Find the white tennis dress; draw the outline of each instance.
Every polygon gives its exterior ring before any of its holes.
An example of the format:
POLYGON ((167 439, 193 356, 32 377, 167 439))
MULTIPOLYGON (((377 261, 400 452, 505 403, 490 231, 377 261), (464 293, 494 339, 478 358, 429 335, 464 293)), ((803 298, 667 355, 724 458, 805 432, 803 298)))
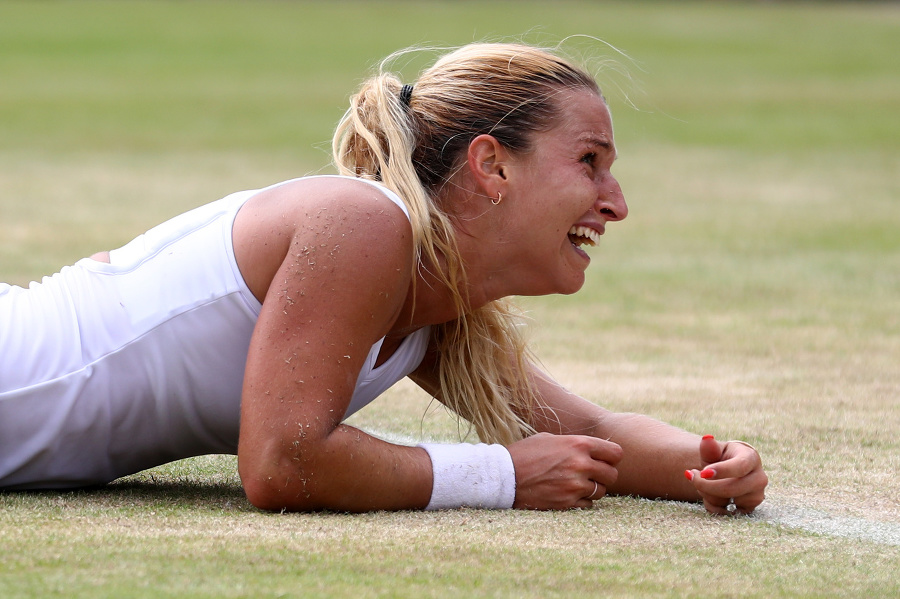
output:
MULTIPOLYGON (((203 454, 237 452, 242 382, 250 339, 261 307, 244 282, 235 261, 231 226, 241 205, 260 190, 239 192, 169 220, 110 253, 110 264, 85 259, 25 288, 0 284, 0 489, 68 488, 99 484, 171 461, 203 454)), ((410 335, 384 365, 373 367, 383 340, 373 345, 358 380, 346 417, 360 409, 418 366, 427 348, 428 328, 410 335)), ((384 195, 408 213, 399 196, 377 184, 384 195)))

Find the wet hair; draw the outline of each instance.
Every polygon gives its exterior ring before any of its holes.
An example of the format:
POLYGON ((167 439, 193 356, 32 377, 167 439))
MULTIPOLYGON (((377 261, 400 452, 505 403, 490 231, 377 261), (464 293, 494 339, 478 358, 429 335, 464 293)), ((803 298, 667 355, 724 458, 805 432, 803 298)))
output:
POLYGON ((536 407, 536 396, 527 374, 527 362, 532 359, 522 333, 521 313, 510 300, 496 300, 474 310, 468 308, 460 290, 464 289, 465 271, 457 249, 447 186, 452 184, 456 172, 464 165, 469 144, 478 135, 490 134, 515 154, 530 151, 535 133, 552 129, 564 108, 556 98, 565 90, 584 89, 601 95, 597 83, 585 70, 545 49, 522 44, 482 43, 466 45, 441 57, 412 83, 406 85, 387 68, 394 56, 383 62, 377 74, 363 83, 335 132, 333 143, 334 162, 341 174, 380 181, 401 196, 410 213, 418 268, 439 264, 442 255, 447 270, 436 273, 452 292, 461 317, 432 329, 439 356, 440 400, 472 424, 482 441, 510 443, 534 432, 529 422, 536 407))

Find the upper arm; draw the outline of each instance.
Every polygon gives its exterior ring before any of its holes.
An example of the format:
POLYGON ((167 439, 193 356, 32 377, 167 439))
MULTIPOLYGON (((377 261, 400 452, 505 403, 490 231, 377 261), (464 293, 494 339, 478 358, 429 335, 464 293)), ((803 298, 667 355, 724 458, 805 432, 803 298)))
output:
POLYGON ((267 266, 273 270, 248 352, 242 399, 239 453, 245 463, 282 451, 300 451, 301 446, 328 435, 340 421, 350 401, 360 371, 373 344, 387 333, 404 302, 410 282, 412 254, 411 229, 403 212, 374 187, 364 183, 336 179, 318 182, 324 187, 302 197, 289 197, 295 190, 282 190, 284 196, 270 199, 271 206, 258 207, 260 229, 280 227, 280 263, 267 266))

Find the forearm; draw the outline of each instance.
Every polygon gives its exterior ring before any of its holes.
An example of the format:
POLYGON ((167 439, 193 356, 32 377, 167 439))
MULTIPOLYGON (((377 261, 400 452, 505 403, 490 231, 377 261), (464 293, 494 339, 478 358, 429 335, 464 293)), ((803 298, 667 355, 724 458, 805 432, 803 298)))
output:
POLYGON ((617 443, 623 450, 623 457, 617 466, 618 476, 616 482, 608 487, 609 493, 681 500, 699 500, 699 495, 684 477, 684 470, 700 468, 699 443, 700 437, 641 414, 611 412, 568 391, 544 374, 536 371, 534 380, 542 398, 542 405, 537 407, 532 419, 533 426, 540 432, 550 432, 556 434, 576 434, 593 436, 617 443))
POLYGON ((634 495, 649 498, 696 501, 700 498, 696 490, 684 477, 685 470, 702 468, 698 449, 700 437, 641 414, 607 412, 595 429, 594 435, 614 442, 623 447, 623 457, 618 466, 619 474, 615 483, 608 488, 609 493, 620 495, 634 495))
POLYGON ((427 505, 431 496, 432 480, 431 461, 422 448, 400 446, 381 441, 353 427, 340 425, 324 438, 316 440, 305 439, 296 441, 286 448, 279 442, 253 446, 250 442, 239 447, 239 472, 249 500, 258 507, 269 510, 308 511, 323 509, 356 512, 380 510, 422 509, 427 505))

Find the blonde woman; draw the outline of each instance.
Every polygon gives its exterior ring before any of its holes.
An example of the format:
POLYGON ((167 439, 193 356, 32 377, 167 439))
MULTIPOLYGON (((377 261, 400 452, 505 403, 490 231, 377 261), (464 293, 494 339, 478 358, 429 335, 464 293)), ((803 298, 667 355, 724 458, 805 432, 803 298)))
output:
POLYGON ((27 289, 4 285, 0 295, 0 489, 64 488, 98 484, 173 460, 208 453, 237 453, 240 477, 250 502, 265 510, 376 510, 460 507, 558 509, 587 507, 608 493, 702 501, 711 513, 750 512, 763 500, 767 479, 756 451, 745 443, 696 436, 641 415, 612 413, 566 391, 536 367, 522 341, 509 296, 577 292, 590 260, 582 246, 593 246, 609 225, 627 217, 627 205, 611 170, 616 154, 610 113, 595 81, 582 69, 546 51, 519 44, 471 44, 441 58, 412 83, 382 71, 362 86, 335 132, 334 157, 340 175, 300 178, 259 190, 233 194, 160 225, 121 248, 89 257, 27 289), (473 425, 483 443, 400 446, 380 440, 341 422, 406 375, 473 425))

